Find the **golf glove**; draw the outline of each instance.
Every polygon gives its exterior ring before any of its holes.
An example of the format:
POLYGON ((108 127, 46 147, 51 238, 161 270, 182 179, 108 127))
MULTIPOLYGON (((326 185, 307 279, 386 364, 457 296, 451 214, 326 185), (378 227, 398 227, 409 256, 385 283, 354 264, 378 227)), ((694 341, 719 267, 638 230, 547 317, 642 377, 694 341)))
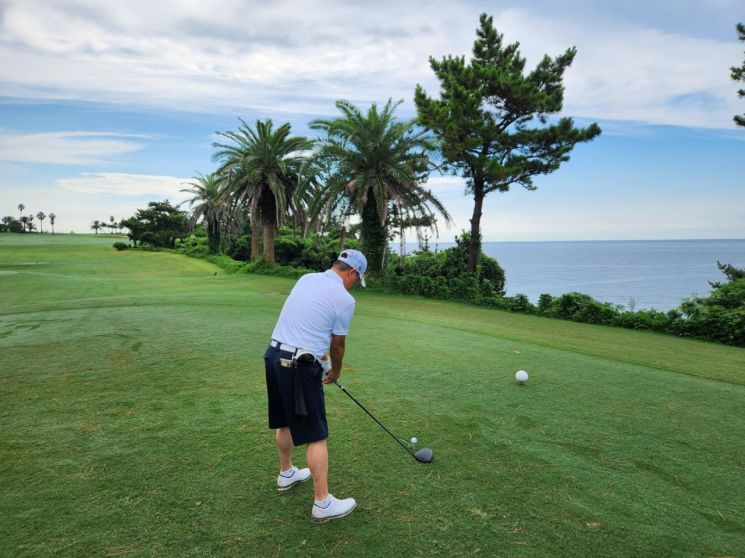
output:
POLYGON ((332 366, 331 360, 329 357, 328 359, 322 360, 319 361, 321 365, 323 370, 323 374, 325 375, 331 370, 332 366))

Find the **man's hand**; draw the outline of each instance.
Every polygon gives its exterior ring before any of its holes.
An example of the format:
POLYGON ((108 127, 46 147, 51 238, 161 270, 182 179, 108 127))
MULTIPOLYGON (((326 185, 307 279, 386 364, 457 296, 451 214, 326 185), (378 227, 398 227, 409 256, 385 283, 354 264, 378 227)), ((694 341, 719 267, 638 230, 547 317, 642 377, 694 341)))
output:
POLYGON ((345 349, 345 336, 332 335, 330 347, 330 357, 329 359, 332 364, 331 369, 324 377, 322 381, 323 384, 331 384, 336 383, 341 373, 343 360, 345 349))
POLYGON ((323 385, 324 384, 331 384, 336 383, 340 375, 340 371, 330 370, 329 372, 325 374, 322 380, 323 385))

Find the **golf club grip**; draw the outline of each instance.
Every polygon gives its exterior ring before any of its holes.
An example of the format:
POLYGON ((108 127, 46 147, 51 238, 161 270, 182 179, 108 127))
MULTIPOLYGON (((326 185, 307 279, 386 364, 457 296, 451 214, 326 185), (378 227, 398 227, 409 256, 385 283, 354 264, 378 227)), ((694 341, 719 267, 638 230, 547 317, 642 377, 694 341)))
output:
POLYGON ((414 453, 407 447, 402 443, 400 439, 391 432, 370 412, 350 393, 341 384, 337 383, 335 384, 348 396, 367 414, 400 445, 411 455, 415 457, 414 453))

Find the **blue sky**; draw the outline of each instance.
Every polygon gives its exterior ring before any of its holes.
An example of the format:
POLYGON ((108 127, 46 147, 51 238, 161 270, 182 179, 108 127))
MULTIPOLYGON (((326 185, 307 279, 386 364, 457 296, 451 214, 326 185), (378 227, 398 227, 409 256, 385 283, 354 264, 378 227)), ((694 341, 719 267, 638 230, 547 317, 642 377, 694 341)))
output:
MULTIPOLYGON (((487 197, 482 222, 484 240, 658 239, 667 238, 745 238, 745 194, 741 169, 745 154, 745 129, 734 127, 732 115, 745 112, 745 100, 738 99, 728 68, 743 63, 745 46, 737 41, 734 24, 745 19, 742 0, 621 2, 549 1, 459 2, 378 2, 374 11, 364 5, 332 0, 264 3, 233 0, 106 3, 95 0, 25 2, 0 0, 0 215, 16 215, 19 202, 27 206, 24 213, 55 212, 58 231, 87 231, 93 219, 124 218, 154 199, 184 200, 179 191, 194 174, 211 172, 214 132, 236 128, 238 116, 250 122, 260 117, 292 123, 295 133, 310 134, 306 123, 315 117, 335 114, 334 100, 345 98, 363 106, 403 98, 397 114, 402 118, 414 116, 413 89, 419 82, 433 95, 438 91, 427 58, 470 53, 480 12, 490 13, 508 41, 519 41, 530 68, 545 54, 556 55, 575 45, 579 52, 566 76, 564 114, 583 124, 598 122, 603 129, 602 137, 576 148, 571 159, 557 173, 536 179, 536 192, 517 188, 487 197)), ((433 176, 429 184, 455 217, 455 227, 439 229, 444 241, 468 226, 472 203, 458 177, 433 176)))

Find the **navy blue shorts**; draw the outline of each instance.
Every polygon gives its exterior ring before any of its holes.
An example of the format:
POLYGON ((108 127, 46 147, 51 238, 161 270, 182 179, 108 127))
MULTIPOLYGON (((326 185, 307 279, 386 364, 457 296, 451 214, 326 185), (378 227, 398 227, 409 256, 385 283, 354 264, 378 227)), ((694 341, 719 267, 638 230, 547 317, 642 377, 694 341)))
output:
POLYGON ((292 359, 293 353, 270 346, 264 354, 268 400, 268 422, 271 429, 289 427, 294 445, 301 445, 328 438, 328 429, 326 417, 324 392, 322 382, 323 370, 318 362, 297 362, 296 368, 282 366, 279 359, 292 359), (308 415, 300 415, 295 412, 295 385, 301 386, 308 415), (295 373, 299 378, 299 384, 295 383, 295 373))

